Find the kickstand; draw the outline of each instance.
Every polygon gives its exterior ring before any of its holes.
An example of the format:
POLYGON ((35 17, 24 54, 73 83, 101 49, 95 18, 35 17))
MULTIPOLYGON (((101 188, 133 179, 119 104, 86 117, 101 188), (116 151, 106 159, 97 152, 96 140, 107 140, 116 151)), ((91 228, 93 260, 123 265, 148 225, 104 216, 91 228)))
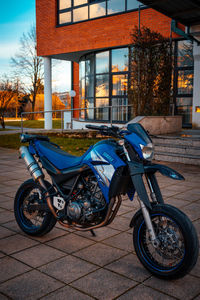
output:
POLYGON ((92 228, 90 231, 93 237, 94 236, 95 238, 96 235, 94 231, 93 230, 92 228))

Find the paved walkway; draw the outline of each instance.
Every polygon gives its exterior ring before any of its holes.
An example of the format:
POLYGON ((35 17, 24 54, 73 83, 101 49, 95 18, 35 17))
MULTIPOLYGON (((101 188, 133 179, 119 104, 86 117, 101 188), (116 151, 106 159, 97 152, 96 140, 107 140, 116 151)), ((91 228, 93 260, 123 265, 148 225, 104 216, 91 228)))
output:
MULTIPOLYGON (((13 198, 19 185, 29 177, 24 164, 22 160, 18 160, 18 155, 17 151, 0 148, 0 299, 30 299, 64 300, 115 299, 153 299, 169 299, 200 300, 200 259, 192 272, 188 275, 181 279, 172 281, 165 281, 157 279, 147 272, 139 262, 134 252, 132 244, 132 231, 129 227, 130 220, 138 207, 136 199, 133 203, 125 199, 115 220, 110 226, 95 231, 97 236, 93 237, 90 233, 81 233, 56 226, 49 234, 40 238, 33 238, 23 234, 16 224, 13 213, 13 198)), ((181 208, 192 219, 200 237, 200 167, 176 164, 171 166, 182 172, 186 179, 186 182, 177 182, 160 176, 158 177, 166 202, 181 208)))

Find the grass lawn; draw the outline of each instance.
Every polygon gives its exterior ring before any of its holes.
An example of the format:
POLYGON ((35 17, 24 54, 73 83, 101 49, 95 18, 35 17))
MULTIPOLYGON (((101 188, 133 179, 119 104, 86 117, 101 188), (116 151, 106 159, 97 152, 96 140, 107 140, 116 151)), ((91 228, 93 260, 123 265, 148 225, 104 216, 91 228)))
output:
POLYGON ((0 128, 0 131, 8 131, 13 129, 6 129, 0 128))
MULTIPOLYGON (((60 134, 52 134, 47 136, 51 137, 50 138, 50 141, 59 145, 62 149, 62 150, 66 151, 71 154, 79 156, 83 154, 89 147, 97 142, 102 139, 92 138, 69 138, 60 134)), ((20 137, 19 139, 20 134, 10 134, 8 135, 1 135, 0 138, 0 147, 2 147, 14 149, 20 149, 18 148, 22 145, 20 142, 20 137)))
MULTIPOLYGON (((24 120, 23 123, 23 127, 26 128, 44 128, 44 120, 24 120)), ((9 121, 5 122, 6 126, 10 126, 21 127, 21 121, 9 121)), ((53 120, 53 128, 56 129, 61 129, 61 119, 57 119, 53 120)))

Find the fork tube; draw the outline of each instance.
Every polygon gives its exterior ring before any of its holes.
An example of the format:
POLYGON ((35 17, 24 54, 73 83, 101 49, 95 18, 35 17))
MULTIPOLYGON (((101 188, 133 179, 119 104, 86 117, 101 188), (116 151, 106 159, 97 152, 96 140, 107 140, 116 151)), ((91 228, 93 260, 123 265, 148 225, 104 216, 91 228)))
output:
POLYGON ((157 247, 158 245, 158 241, 156 237, 156 236, 152 223, 149 212, 145 205, 144 204, 139 198, 138 196, 138 198, 142 211, 146 226, 148 230, 150 237, 152 243, 154 247, 157 247))
POLYGON ((149 178, 146 174, 145 175, 147 182, 150 192, 150 195, 153 202, 156 203, 157 201, 155 193, 153 187, 149 178))

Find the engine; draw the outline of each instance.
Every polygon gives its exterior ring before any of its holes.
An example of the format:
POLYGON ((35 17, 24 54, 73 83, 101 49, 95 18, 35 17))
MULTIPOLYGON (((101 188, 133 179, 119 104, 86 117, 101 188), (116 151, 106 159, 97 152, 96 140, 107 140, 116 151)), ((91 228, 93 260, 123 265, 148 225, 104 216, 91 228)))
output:
POLYGON ((90 222, 99 222, 101 219, 104 211, 106 207, 106 202, 95 178, 87 177, 89 178, 82 178, 77 185, 73 193, 73 196, 67 207, 67 216, 70 220, 83 225, 84 224, 90 222))

